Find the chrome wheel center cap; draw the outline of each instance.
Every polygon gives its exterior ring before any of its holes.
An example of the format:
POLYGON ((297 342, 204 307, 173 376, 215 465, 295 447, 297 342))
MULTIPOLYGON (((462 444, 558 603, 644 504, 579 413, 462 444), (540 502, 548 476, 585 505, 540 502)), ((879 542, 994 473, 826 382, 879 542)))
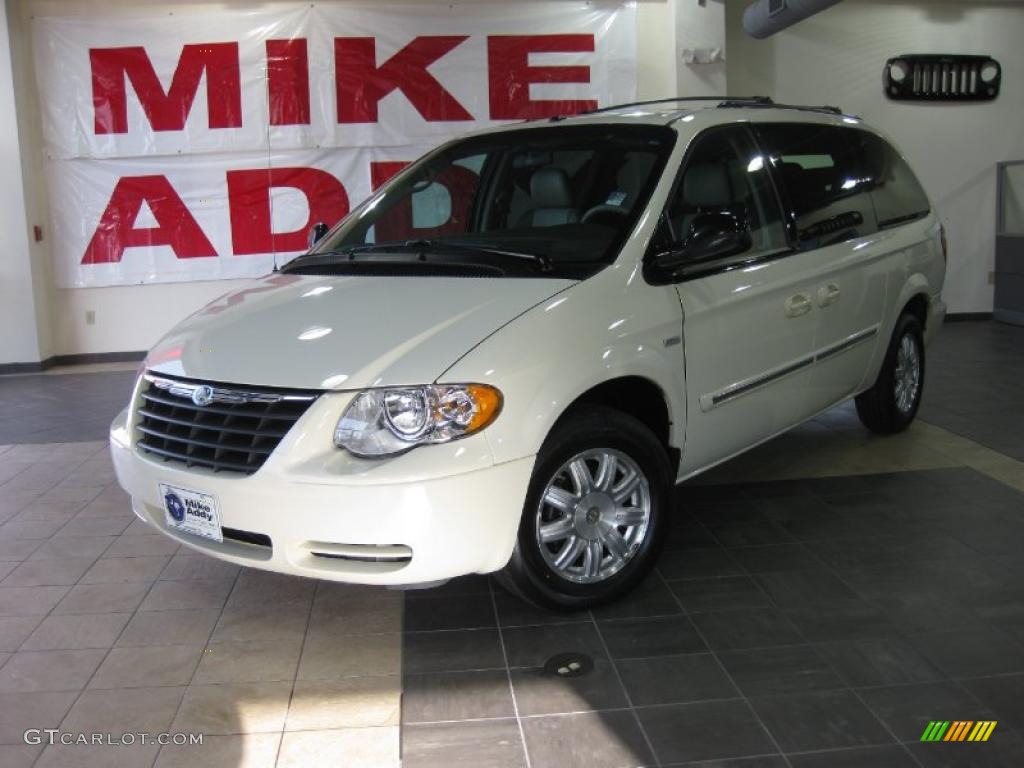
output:
POLYGON ((598 491, 594 491, 582 497, 576 506, 575 513, 575 527, 578 534, 586 539, 593 540, 599 539, 602 525, 606 527, 614 522, 616 511, 616 503, 610 494, 598 491))

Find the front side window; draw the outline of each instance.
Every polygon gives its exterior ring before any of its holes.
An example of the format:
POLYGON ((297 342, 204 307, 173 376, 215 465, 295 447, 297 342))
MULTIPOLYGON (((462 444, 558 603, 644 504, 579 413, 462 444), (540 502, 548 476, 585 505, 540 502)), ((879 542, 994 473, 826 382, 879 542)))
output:
POLYGON ((729 127, 710 131, 697 137, 687 157, 681 178, 667 211, 672 238, 677 243, 685 246, 703 222, 719 213, 734 217, 750 232, 751 244, 744 257, 787 248, 784 222, 775 197, 765 160, 744 127, 729 127))
POLYGON ((486 260, 488 265, 511 275, 529 271, 531 257, 548 275, 587 276, 613 260, 645 206, 675 141, 675 132, 662 126, 606 125, 598 126, 563 126, 512 130, 452 142, 411 165, 348 216, 307 255, 290 262, 286 271, 321 271, 341 265, 350 270, 379 258, 393 261, 404 253, 417 262, 486 260))
POLYGON ((863 131, 818 124, 767 123, 757 126, 757 132, 784 187, 795 222, 798 247, 805 249, 817 248, 877 232, 878 224, 871 193, 875 185, 876 170, 870 160, 869 142, 874 136, 863 131))

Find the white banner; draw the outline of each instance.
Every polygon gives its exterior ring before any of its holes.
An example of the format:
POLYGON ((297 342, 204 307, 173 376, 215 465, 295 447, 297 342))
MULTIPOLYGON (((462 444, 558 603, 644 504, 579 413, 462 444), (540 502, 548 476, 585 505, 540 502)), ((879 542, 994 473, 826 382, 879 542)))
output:
POLYGON ((553 0, 539 3, 373 6, 344 3, 271 11, 218 11, 146 16, 36 17, 33 28, 54 234, 55 275, 59 288, 257 276, 268 272, 277 258, 302 251, 311 222, 336 222, 400 166, 450 136, 497 123, 569 113, 636 98, 635 6, 623 1, 569 3, 553 0))

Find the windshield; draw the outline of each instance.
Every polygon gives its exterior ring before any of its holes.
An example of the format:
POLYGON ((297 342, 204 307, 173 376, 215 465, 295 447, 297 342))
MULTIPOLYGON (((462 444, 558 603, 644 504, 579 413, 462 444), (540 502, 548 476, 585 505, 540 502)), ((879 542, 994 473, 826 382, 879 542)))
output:
POLYGON ((437 149, 404 170, 342 221, 308 254, 290 262, 285 271, 321 272, 342 270, 355 272, 381 262, 420 262, 425 268, 469 264, 485 265, 491 274, 585 277, 613 261, 640 214, 660 175, 675 138, 673 130, 657 126, 600 125, 523 128, 455 141, 437 149))

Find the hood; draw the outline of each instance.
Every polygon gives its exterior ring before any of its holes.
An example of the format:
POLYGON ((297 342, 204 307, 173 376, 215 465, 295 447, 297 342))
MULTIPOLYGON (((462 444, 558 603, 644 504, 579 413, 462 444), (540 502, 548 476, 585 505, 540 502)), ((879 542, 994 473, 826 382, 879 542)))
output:
POLYGON ((156 372, 214 382, 296 388, 348 390, 366 387, 430 383, 475 345, 525 311, 575 283, 565 279, 359 276, 308 276, 274 275, 216 300, 177 326, 156 345, 147 358, 147 367, 156 372))

